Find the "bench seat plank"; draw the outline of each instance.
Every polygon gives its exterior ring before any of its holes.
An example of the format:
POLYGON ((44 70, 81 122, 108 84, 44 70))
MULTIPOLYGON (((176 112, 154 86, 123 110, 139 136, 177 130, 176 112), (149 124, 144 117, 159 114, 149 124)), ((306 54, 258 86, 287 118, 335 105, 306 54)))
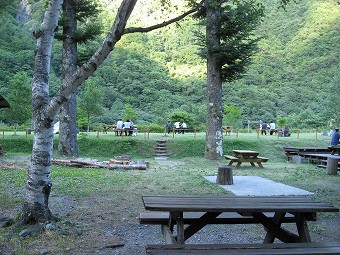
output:
MULTIPOLYGON (((228 213, 223 213, 218 216, 213 222, 210 222, 210 224, 255 224, 260 222, 251 216, 243 216, 237 213, 233 212, 226 212, 228 213)), ((169 216, 169 212, 145 212, 140 214, 139 220, 140 224, 160 225, 164 225, 168 224, 169 216)), ((184 224, 191 224, 201 217, 205 213, 193 212, 184 212, 184 224)), ((289 223, 294 222, 294 216, 291 214, 287 214, 282 222, 289 223)), ((274 213, 265 213, 266 216, 270 218, 274 218, 274 213)))
POLYGON ((236 163, 239 159, 239 158, 229 155, 224 155, 225 158, 231 160, 235 161, 236 163))
POLYGON ((187 254, 205 255, 209 254, 214 255, 240 254, 245 255, 265 255, 269 254, 276 255, 297 255, 306 254, 304 255, 336 254, 340 254, 340 242, 324 242, 320 243, 286 243, 264 244, 201 244, 171 245, 147 245, 146 247, 147 255, 164 255, 187 254))

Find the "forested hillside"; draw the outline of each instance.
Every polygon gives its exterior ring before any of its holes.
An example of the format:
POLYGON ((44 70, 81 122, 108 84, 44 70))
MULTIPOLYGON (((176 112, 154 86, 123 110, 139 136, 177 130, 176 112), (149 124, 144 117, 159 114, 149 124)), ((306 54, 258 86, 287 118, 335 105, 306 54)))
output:
MULTIPOLYGON (((339 59, 340 53, 340 9, 336 0, 304 0, 286 5, 286 10, 278 9, 278 4, 269 0, 265 0, 266 16, 255 33, 262 37, 257 54, 252 57, 253 61, 242 79, 224 84, 224 105, 235 104, 242 112, 242 125, 246 125, 248 120, 274 120, 281 116, 287 117, 290 127, 328 127, 331 119, 339 116, 334 109, 340 109, 339 59)), ((102 102, 102 111, 92 117, 92 125, 104 123, 111 124, 124 113, 127 105, 131 105, 137 116, 135 120, 137 124, 150 123, 163 125, 169 116, 175 111, 190 113, 189 126, 205 124, 205 96, 205 61, 197 55, 198 49, 195 32, 203 29, 197 25, 197 20, 187 18, 179 23, 148 33, 131 34, 124 36, 105 63, 87 83, 96 87, 102 96, 102 100, 97 99, 90 103, 102 102)), ((26 98, 33 66, 35 42, 31 32, 37 28, 42 11, 40 2, 31 0, 26 6, 0 5, 0 94, 13 101, 12 106, 30 108, 30 102, 18 104, 22 98, 26 98)), ((136 8, 130 26, 149 26, 165 18, 165 13, 177 14, 186 10, 183 1, 171 1, 173 5, 163 11, 159 1, 142 1, 136 8)), ((56 92, 61 83, 61 43, 56 41, 52 58, 51 95, 56 92)), ((102 12, 100 18, 104 37, 114 15, 116 1, 107 1, 101 0, 102 12)), ((22 118, 12 117, 20 111, 0 110, 0 119, 6 123, 30 123, 30 116, 22 110, 22 118)), ((79 46, 80 53, 96 48, 102 42, 100 37, 88 44, 79 46)), ((85 113, 79 108, 79 121, 85 113)), ((79 55, 84 58, 84 54, 79 55)))

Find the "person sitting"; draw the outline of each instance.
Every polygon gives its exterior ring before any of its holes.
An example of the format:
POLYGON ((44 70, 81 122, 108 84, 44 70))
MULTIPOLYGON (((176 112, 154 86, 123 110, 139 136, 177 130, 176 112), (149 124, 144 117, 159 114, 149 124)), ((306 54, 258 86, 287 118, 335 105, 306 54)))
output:
POLYGON ((115 133, 117 136, 119 131, 121 136, 122 134, 124 124, 121 118, 120 117, 116 124, 115 131, 115 133))
POLYGON ((124 124, 124 130, 126 137, 128 135, 128 131, 130 136, 130 129, 132 132, 131 127, 131 123, 129 119, 125 121, 124 124))
POLYGON ((177 131, 178 132, 180 133, 180 123, 181 122, 177 121, 174 123, 175 129, 175 135, 177 131))
POLYGON ((291 135, 289 131, 289 127, 287 126, 286 126, 283 131, 284 137, 290 137, 290 135, 291 135))
POLYGON ((182 125, 181 126, 182 131, 181 129, 182 133, 183 134, 184 134, 184 130, 187 129, 187 124, 183 121, 182 125))

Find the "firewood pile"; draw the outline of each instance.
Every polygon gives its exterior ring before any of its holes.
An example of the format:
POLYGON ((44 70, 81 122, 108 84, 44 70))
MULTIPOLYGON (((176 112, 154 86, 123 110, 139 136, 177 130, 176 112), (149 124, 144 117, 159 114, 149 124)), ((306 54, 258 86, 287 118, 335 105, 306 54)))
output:
POLYGON ((74 167, 83 168, 104 168, 109 170, 120 169, 142 170, 146 170, 146 169, 149 163, 142 160, 134 161, 129 157, 123 156, 119 156, 107 161, 105 161, 101 162, 95 159, 85 158, 80 158, 67 160, 61 159, 52 159, 52 164, 59 165, 74 167))

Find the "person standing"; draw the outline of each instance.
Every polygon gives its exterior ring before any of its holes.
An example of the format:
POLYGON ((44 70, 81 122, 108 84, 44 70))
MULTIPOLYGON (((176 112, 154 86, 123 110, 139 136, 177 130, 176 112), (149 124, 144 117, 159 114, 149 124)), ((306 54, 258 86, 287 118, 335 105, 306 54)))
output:
POLYGON ((339 145, 340 133, 339 128, 336 128, 335 131, 332 136, 331 142, 331 146, 335 146, 339 145))
POLYGON ((270 135, 274 135, 273 134, 276 128, 275 122, 273 121, 271 121, 270 125, 269 123, 270 129, 270 135))
POLYGON ((172 130, 172 123, 169 119, 166 126, 167 128, 168 133, 169 135, 172 130))
POLYGON ((268 124, 264 121, 261 126, 261 135, 265 134, 266 135, 267 134, 266 130, 267 132, 268 124))

